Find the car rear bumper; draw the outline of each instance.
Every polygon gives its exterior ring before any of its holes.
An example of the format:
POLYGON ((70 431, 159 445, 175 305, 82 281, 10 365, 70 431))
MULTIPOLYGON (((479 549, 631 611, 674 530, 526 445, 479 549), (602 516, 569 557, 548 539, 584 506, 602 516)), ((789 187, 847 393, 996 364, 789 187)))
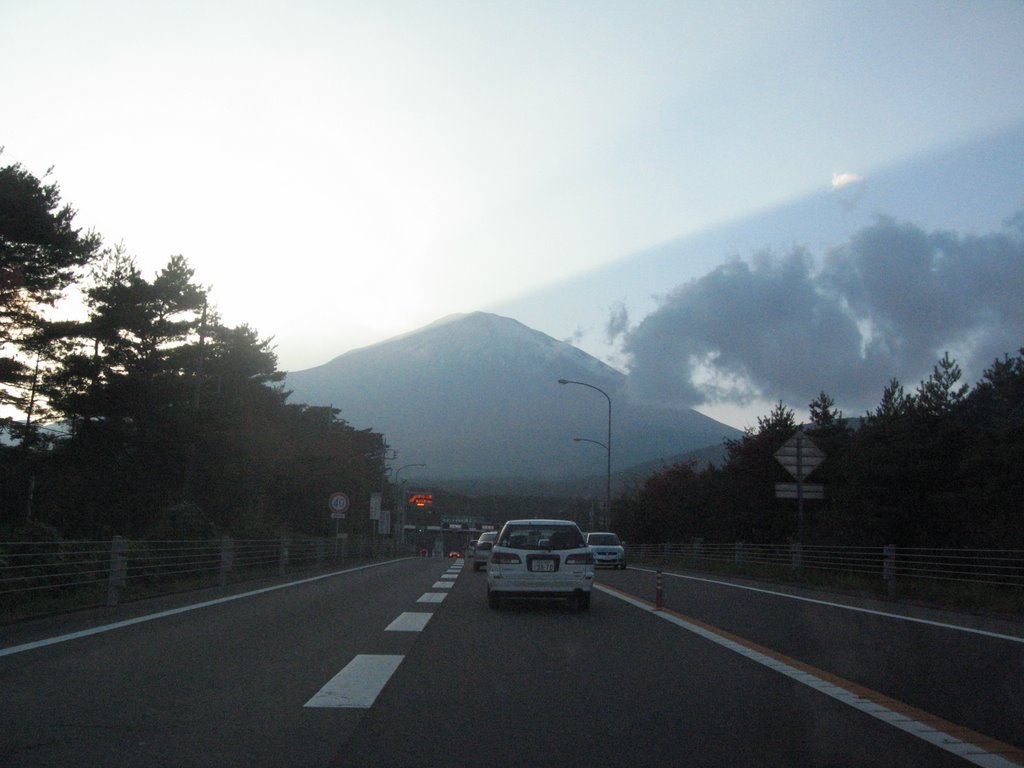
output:
POLYGON ((589 569, 576 574, 563 574, 556 578, 546 578, 529 575, 497 571, 497 567, 492 567, 488 575, 488 585, 490 590, 504 595, 545 596, 569 595, 579 591, 590 592, 593 584, 593 572, 589 569))

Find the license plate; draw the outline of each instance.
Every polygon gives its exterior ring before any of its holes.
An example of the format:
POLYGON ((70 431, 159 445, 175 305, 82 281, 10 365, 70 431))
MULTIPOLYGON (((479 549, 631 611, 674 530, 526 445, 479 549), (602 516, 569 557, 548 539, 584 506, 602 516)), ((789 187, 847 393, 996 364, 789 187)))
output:
POLYGON ((542 560, 534 560, 531 565, 531 570, 535 572, 553 572, 555 569, 555 565, 554 560, 544 559, 542 560))

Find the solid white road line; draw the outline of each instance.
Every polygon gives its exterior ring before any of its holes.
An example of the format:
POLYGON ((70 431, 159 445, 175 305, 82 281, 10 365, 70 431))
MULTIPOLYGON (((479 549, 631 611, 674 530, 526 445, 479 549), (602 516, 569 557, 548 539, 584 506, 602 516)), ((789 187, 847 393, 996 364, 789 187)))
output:
POLYGON ((424 594, 420 598, 416 599, 418 603, 442 603, 448 593, 435 593, 429 592, 424 594))
POLYGON ((646 602, 623 593, 600 585, 595 585, 596 589, 643 610, 757 663, 789 677, 834 699, 972 763, 987 768, 1019 768, 1020 764, 995 753, 987 751, 976 743, 962 740, 917 718, 907 711, 898 711, 882 704, 867 695, 860 695, 827 678, 825 673, 819 676, 786 662, 788 658, 773 651, 772 656, 716 632, 711 625, 701 626, 669 611, 660 611, 646 602))
MULTIPOLYGON (((999 633, 904 615, 828 601, 718 580, 667 572, 663 572, 663 576, 686 580, 701 582, 755 592, 788 599, 831 607, 872 615, 947 629, 1019 643, 1024 643, 1024 637, 999 633)), ((651 573, 656 573, 654 569, 636 568, 634 570, 651 573)))
POLYGON ((396 559, 352 568, 285 583, 176 608, 66 634, 6 648, 0 648, 0 657, 11 655, 18 653, 106 632, 195 610, 313 582, 339 575, 347 574, 396 562, 396 559))
POLYGON ((391 624, 387 626, 385 631, 398 631, 417 632, 422 631, 433 614, 428 612, 402 612, 391 624))
POLYGON ((398 667, 403 659, 403 655, 358 655, 336 675, 315 695, 303 706, 310 708, 369 708, 398 667))

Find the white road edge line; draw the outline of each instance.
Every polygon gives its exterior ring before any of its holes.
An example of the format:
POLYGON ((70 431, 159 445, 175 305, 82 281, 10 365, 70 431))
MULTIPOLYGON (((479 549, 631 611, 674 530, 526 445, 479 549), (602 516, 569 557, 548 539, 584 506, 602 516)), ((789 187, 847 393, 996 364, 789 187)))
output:
MULTIPOLYGON (((766 594, 779 597, 857 612, 964 632, 1024 644, 1024 637, 999 633, 898 614, 796 595, 718 580, 692 576, 663 571, 663 576, 707 583, 766 594)), ((632 568, 635 570, 648 573, 657 573, 654 569, 632 568)))
POLYGON ((646 603, 600 585, 593 585, 599 590, 678 626, 831 697, 838 701, 970 762, 986 768, 1020 768, 1018 764, 995 754, 987 752, 975 744, 962 741, 916 720, 904 713, 898 713, 874 701, 856 695, 842 687, 735 642, 671 614, 656 610, 646 603))
POLYGON ((369 708, 397 669, 404 657, 400 655, 376 655, 362 654, 357 656, 327 683, 303 706, 309 708, 369 708))
POLYGON ((23 644, 0 649, 0 657, 11 655, 110 631, 191 611, 308 583, 323 579, 385 565, 409 558, 402 558, 398 560, 385 561, 329 573, 308 578, 207 601, 134 618, 23 644))

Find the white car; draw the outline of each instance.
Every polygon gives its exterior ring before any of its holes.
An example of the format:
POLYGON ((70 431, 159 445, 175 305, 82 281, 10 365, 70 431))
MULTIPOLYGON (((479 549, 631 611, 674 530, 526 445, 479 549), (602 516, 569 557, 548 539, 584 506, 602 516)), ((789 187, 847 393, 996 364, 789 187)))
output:
POLYGON ((499 608, 503 599, 531 598, 564 599, 572 603, 577 610, 584 611, 589 609, 594 575, 594 556, 578 526, 573 521, 524 519, 506 521, 493 546, 487 568, 487 591, 488 603, 491 608, 499 608))
POLYGON ((587 544, 592 548, 594 554, 595 566, 605 566, 626 569, 626 557, 625 550, 618 536, 611 532, 591 532, 586 535, 587 544))
POLYGON ((492 547, 498 533, 495 531, 483 532, 475 544, 473 559, 473 569, 477 571, 486 566, 490 557, 492 547))

